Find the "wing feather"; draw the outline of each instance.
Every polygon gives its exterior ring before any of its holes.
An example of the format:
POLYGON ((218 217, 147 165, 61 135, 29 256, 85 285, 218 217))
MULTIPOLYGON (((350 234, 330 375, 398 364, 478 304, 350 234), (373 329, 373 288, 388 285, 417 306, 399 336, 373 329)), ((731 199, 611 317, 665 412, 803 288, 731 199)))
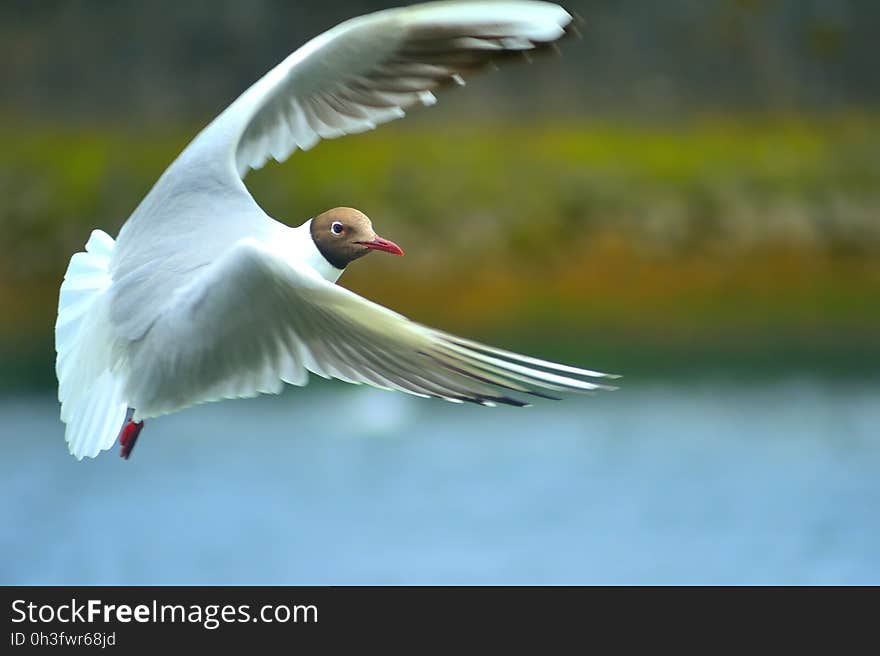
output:
POLYGON ((198 275, 187 288, 179 292, 143 338, 129 344, 131 370, 144 374, 130 379, 126 393, 142 417, 170 412, 195 403, 281 391, 282 382, 305 385, 308 371, 324 377, 454 401, 494 404, 525 405, 515 394, 555 398, 551 392, 590 392, 611 387, 594 381, 606 374, 531 358, 464 339, 421 325, 321 278, 309 268, 291 262, 256 240, 244 239, 198 275))
POLYGON ((368 130, 402 116, 411 107, 436 103, 432 90, 452 84, 462 84, 464 77, 504 60, 550 46, 571 30, 572 17, 558 5, 530 0, 459 2, 433 2, 376 12, 344 22, 306 43, 249 88, 197 137, 189 148, 195 155, 188 158, 193 163, 209 159, 228 162, 230 175, 243 178, 250 169, 260 168, 271 158, 281 162, 298 149, 307 150, 319 141, 368 130))

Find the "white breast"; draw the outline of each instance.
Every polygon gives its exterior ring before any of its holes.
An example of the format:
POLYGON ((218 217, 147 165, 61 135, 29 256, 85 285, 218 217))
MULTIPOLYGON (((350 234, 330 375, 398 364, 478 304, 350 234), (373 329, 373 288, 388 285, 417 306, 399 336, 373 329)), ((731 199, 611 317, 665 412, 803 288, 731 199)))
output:
POLYGON ((269 245, 272 250, 276 252, 285 260, 290 260, 299 265, 306 264, 318 272, 321 277, 330 282, 336 282, 343 272, 329 263, 318 249, 312 237, 310 228, 312 219, 293 229, 278 222, 279 229, 269 245))

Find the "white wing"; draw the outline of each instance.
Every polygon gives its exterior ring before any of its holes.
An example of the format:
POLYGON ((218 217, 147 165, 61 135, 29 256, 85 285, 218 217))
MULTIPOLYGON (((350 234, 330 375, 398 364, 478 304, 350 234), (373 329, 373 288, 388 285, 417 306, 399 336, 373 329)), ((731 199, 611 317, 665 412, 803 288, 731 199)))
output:
POLYGON ((525 405, 508 393, 545 395, 557 391, 589 391, 609 388, 582 378, 606 376, 600 373, 538 360, 469 341, 423 326, 321 278, 308 267, 299 267, 271 252, 255 240, 243 240, 205 269, 177 294, 173 302, 142 339, 130 345, 128 399, 142 417, 164 414, 195 403, 281 391, 282 382, 305 385, 308 370, 325 377, 455 401, 525 405))
POLYGON ((201 135, 198 146, 229 162, 242 178, 250 168, 259 168, 271 157, 282 162, 297 149, 307 150, 320 140, 373 129, 379 124, 398 118, 411 106, 434 104, 433 90, 450 83, 463 83, 463 77, 505 58, 547 46, 564 35, 573 18, 562 8, 548 2, 518 1, 495 2, 435 2, 378 12, 346 21, 302 46, 245 92, 201 135))

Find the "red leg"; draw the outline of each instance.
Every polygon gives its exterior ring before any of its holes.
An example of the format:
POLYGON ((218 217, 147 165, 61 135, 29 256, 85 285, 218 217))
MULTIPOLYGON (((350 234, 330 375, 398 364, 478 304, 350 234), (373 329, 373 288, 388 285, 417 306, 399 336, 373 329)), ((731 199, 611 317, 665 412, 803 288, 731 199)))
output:
POLYGON ((128 460, 145 422, 134 422, 129 420, 123 428, 120 434, 119 440, 121 448, 120 455, 123 459, 128 460))

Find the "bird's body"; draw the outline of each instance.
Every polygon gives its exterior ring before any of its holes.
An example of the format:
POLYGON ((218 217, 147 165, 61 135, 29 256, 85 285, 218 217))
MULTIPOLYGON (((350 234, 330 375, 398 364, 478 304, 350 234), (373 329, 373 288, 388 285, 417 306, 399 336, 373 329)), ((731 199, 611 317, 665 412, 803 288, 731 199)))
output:
POLYGON ((307 150, 319 140, 365 130, 403 115, 404 108, 433 102, 432 90, 508 55, 543 47, 564 35, 572 18, 555 4, 516 2, 441 2, 382 12, 351 20, 310 41, 251 87, 193 140, 162 176, 125 223, 116 240, 96 229, 82 252, 73 256, 62 285, 56 329, 57 371, 67 443, 75 457, 94 456, 120 438, 127 457, 144 420, 208 401, 280 392, 284 384, 305 385, 308 373, 448 400, 524 405, 509 392, 545 395, 549 391, 587 391, 603 387, 587 380, 604 374, 525 357, 455 337, 410 321, 335 284, 348 263, 374 250, 403 254, 398 246, 376 235, 367 216, 350 208, 334 208, 291 228, 264 213, 244 185, 243 175, 272 157, 281 161, 297 149, 307 150))

